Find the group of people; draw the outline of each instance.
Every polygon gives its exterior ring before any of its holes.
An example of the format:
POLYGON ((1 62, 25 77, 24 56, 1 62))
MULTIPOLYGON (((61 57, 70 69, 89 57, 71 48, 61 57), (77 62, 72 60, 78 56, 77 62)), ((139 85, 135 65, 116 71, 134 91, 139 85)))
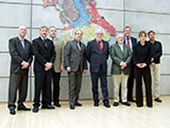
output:
POLYGON ((83 106, 79 101, 79 94, 81 89, 82 75, 87 73, 87 62, 89 62, 92 86, 92 90, 94 105, 97 108, 99 105, 98 79, 100 79, 101 87, 103 98, 103 104, 106 108, 110 108, 107 84, 107 61, 110 55, 112 62, 111 73, 113 78, 114 94, 114 101, 113 106, 118 106, 120 101, 123 105, 130 106, 130 102, 136 102, 137 107, 142 107, 143 105, 142 78, 143 76, 146 90, 146 103, 148 107, 153 107, 152 98, 151 79, 153 82, 155 91, 155 101, 162 102, 159 97, 160 95, 160 58, 162 54, 162 47, 160 42, 155 40, 155 31, 149 31, 148 34, 150 40, 146 41, 147 34, 144 30, 139 33, 139 42, 137 42, 137 38, 131 37, 131 29, 128 25, 124 29, 124 34, 118 34, 116 43, 112 44, 109 48, 109 43, 103 40, 103 36, 104 34, 102 30, 98 30, 95 32, 96 38, 93 40, 88 42, 86 47, 81 41, 84 33, 80 30, 76 30, 74 34, 74 39, 65 43, 56 37, 57 31, 56 27, 52 26, 50 27, 42 26, 40 29, 40 36, 32 41, 32 45, 25 37, 28 29, 24 26, 20 26, 18 30, 18 36, 10 39, 9 42, 9 51, 11 58, 11 64, 10 73, 8 107, 11 115, 16 114, 16 105, 15 105, 18 89, 19 91, 17 110, 29 111, 31 109, 25 106, 24 103, 27 95, 28 77, 28 72, 34 56, 35 93, 34 98, 34 102, 32 111, 36 113, 39 111, 39 105, 43 109, 55 109, 55 107, 62 107, 59 102, 60 86, 60 79, 61 73, 64 69, 68 72, 69 94, 69 104, 71 110, 75 109, 75 106, 83 106), (136 100, 133 99, 133 91, 134 77, 136 80, 136 100), (42 100, 40 105, 40 96, 42 92, 42 100), (53 95, 51 90, 53 80, 53 95), (49 32, 50 38, 46 38, 49 32), (51 104, 53 100, 53 105, 51 104))

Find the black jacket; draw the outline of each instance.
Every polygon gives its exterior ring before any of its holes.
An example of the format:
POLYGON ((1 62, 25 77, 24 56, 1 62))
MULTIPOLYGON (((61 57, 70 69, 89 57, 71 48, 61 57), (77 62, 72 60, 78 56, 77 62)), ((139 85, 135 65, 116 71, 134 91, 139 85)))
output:
POLYGON ((157 64, 161 63, 160 62, 160 58, 162 55, 162 46, 160 42, 159 41, 155 41, 155 42, 153 45, 149 40, 149 42, 151 45, 151 52, 152 56, 154 59, 154 61, 153 62, 157 64))
POLYGON ((31 66, 32 58, 31 48, 31 44, 28 40, 24 39, 25 49, 23 47, 19 38, 20 37, 13 37, 15 38, 11 38, 9 41, 9 52, 11 57, 11 61, 10 72, 12 73, 27 74, 28 72, 28 68, 26 69, 21 69, 22 65, 21 64, 23 61, 28 62, 31 66))

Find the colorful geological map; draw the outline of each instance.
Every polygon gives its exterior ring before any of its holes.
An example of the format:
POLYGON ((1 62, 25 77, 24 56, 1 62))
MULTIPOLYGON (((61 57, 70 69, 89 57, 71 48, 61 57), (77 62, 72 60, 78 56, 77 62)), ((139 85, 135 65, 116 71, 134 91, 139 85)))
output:
POLYGON ((66 41, 67 41, 73 38, 74 33, 76 29, 81 29, 83 32, 83 42, 86 43, 91 40, 95 38, 95 31, 98 29, 102 29, 104 32, 104 40, 108 40, 110 39, 110 35, 113 35, 113 37, 116 33, 116 31, 114 27, 108 22, 106 20, 103 16, 101 16, 96 8, 96 4, 95 0, 44 0, 44 2, 43 6, 46 7, 50 5, 55 6, 58 12, 59 10, 60 14, 60 19, 61 21, 64 25, 64 30, 67 30, 61 35, 60 39, 61 38, 66 41))

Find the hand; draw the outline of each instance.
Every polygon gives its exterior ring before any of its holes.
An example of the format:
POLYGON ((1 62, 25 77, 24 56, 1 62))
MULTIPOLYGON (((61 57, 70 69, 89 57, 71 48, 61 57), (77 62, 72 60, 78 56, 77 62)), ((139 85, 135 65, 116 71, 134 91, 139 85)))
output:
POLYGON ((25 61, 22 65, 21 69, 24 69, 28 68, 30 64, 26 62, 25 61))
POLYGON ((47 71, 52 68, 53 64, 48 62, 45 64, 45 71, 47 71))
POLYGON ((87 71, 85 68, 83 72, 84 74, 84 76, 87 72, 87 71))
POLYGON ((66 71, 67 69, 67 72, 71 72, 71 67, 67 67, 66 71))
POLYGON ((64 67, 62 65, 60 68, 61 73, 64 69, 64 67))
POLYGON ((153 62, 151 63, 152 67, 156 67, 156 64, 153 62))

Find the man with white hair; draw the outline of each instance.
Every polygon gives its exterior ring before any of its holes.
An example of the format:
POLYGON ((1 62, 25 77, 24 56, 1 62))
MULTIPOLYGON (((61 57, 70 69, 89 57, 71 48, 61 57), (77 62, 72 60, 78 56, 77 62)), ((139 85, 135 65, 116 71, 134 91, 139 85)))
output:
POLYGON ((21 110, 28 111, 32 109, 26 107, 23 103, 25 100, 27 95, 28 77, 29 66, 31 65, 32 59, 31 48, 31 44, 26 38, 25 40, 25 36, 27 32, 27 28, 24 26, 20 26, 18 32, 18 36, 10 39, 9 42, 9 51, 11 58, 10 74, 9 87, 9 88, 8 107, 10 111, 10 114, 14 115, 15 113, 16 115, 15 108, 16 108, 15 101, 16 103, 17 90, 19 90, 19 92, 18 105, 17 110, 21 110))
POLYGON ((122 104, 128 106, 130 106, 130 103, 128 103, 127 98, 127 83, 128 77, 130 73, 130 65, 132 54, 130 47, 128 45, 124 44, 124 35, 122 34, 118 34, 117 38, 117 42, 115 44, 111 45, 110 50, 110 55, 112 60, 112 64, 111 73, 113 78, 114 88, 114 102, 113 106, 118 106, 119 98, 119 91, 120 85, 121 83, 121 88, 122 104))
POLYGON ((97 30, 96 33, 96 39, 93 40, 89 42, 88 43, 86 51, 86 55, 88 62, 89 60, 90 65, 90 69, 92 84, 92 90, 93 94, 94 106, 97 107, 99 106, 99 101, 98 84, 98 80, 100 77, 102 91, 103 97, 103 102, 104 106, 108 108, 110 107, 108 98, 109 98, 108 94, 107 83, 107 61, 109 54, 109 44, 108 42, 103 40, 103 35, 104 35, 102 30, 97 30))

